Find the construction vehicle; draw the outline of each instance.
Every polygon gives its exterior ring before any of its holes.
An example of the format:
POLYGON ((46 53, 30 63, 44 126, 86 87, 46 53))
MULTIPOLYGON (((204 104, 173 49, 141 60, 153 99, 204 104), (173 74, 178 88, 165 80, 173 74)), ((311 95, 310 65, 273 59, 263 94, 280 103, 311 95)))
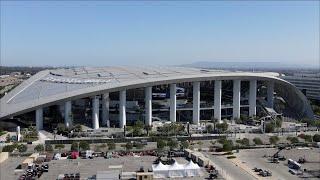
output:
POLYGON ((307 161, 306 160, 304 157, 300 157, 298 161, 298 163, 303 164, 307 161))
POLYGON ((272 173, 269 171, 267 170, 263 170, 259 172, 259 175, 264 176, 262 177, 272 176, 272 173))
POLYGON ((271 156, 270 162, 275 163, 279 163, 279 161, 283 161, 286 160, 285 156, 280 156, 279 153, 284 149, 286 148, 284 146, 280 146, 279 145, 278 150, 273 156, 271 156))
POLYGON ((218 172, 219 171, 215 170, 211 172, 210 171, 209 178, 210 179, 217 179, 218 177, 218 172))

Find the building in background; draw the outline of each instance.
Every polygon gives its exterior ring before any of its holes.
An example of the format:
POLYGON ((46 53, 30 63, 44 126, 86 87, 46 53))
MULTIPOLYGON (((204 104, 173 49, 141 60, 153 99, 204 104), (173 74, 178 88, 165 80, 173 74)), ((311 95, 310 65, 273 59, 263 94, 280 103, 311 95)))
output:
POLYGON ((285 76, 281 76, 281 78, 291 83, 297 87, 308 99, 313 100, 320 102, 320 73, 294 73, 293 75, 285 76))

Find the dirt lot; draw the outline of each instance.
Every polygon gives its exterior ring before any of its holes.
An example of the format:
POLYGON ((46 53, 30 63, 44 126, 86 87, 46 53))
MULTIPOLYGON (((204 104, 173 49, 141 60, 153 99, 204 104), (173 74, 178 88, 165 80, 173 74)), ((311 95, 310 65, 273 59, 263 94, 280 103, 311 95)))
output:
POLYGON ((278 150, 274 148, 265 148, 267 149, 242 150, 236 154, 241 163, 247 166, 251 169, 255 167, 263 169, 270 170, 273 175, 271 179, 296 179, 305 178, 316 179, 314 176, 315 174, 320 172, 320 148, 306 149, 300 149, 296 148, 289 150, 284 150, 280 152, 280 155, 284 155, 287 159, 291 159, 297 161, 300 157, 304 157, 307 162, 302 165, 302 169, 307 169, 308 171, 312 171, 312 173, 304 173, 303 177, 299 177, 295 175, 290 174, 288 171, 289 169, 287 165, 287 161, 281 161, 277 164, 269 162, 268 158, 263 157, 264 155, 271 156, 278 150))

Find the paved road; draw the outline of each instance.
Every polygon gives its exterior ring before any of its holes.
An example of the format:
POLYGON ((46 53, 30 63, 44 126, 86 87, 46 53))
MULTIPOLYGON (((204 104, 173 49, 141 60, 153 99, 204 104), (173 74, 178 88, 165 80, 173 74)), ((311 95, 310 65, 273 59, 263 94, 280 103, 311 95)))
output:
POLYGON ((245 180, 256 179, 251 175, 249 174, 245 171, 239 167, 238 167, 229 160, 224 156, 220 156, 212 155, 208 153, 206 153, 207 157, 209 157, 214 163, 225 171, 228 175, 228 176, 234 180, 245 180))

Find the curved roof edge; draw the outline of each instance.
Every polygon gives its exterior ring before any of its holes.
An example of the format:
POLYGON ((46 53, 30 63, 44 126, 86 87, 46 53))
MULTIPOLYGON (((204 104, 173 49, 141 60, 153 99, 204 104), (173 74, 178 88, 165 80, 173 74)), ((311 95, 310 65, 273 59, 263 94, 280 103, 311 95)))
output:
POLYGON ((274 76, 278 73, 234 72, 224 71, 206 72, 204 73, 199 70, 199 73, 181 74, 171 76, 155 77, 143 79, 139 79, 107 84, 99 84, 94 86, 58 94, 16 104, 12 103, 8 103, 18 94, 23 91, 34 83, 38 81, 42 78, 49 74, 50 74, 50 70, 45 70, 36 74, 27 80, 22 83, 17 87, 3 97, 0 101, 0 119, 29 112, 38 108, 55 104, 68 100, 79 99, 79 98, 88 97, 109 92, 114 92, 119 91, 124 89, 128 89, 166 84, 185 82, 201 81, 212 80, 235 80, 233 79, 248 80, 254 79, 261 80, 269 80, 278 82, 282 84, 288 85, 298 96, 306 106, 307 116, 314 117, 310 106, 305 96, 294 86, 290 83, 286 81, 274 76))

